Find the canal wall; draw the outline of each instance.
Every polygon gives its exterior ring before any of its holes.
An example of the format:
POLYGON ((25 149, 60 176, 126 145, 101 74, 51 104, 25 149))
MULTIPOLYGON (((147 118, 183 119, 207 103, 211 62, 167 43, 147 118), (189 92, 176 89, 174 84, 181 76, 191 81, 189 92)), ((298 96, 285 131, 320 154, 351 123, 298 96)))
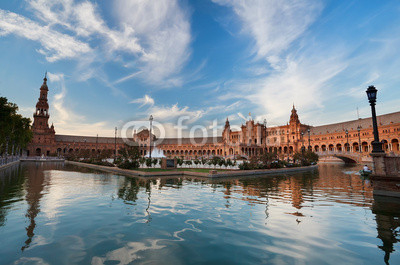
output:
POLYGON ((5 169, 21 162, 18 160, 16 161, 10 162, 6 164, 0 166, 0 170, 5 169))
POLYGON ((110 167, 79 162, 73 161, 66 161, 65 163, 99 170, 114 173, 132 176, 141 177, 150 177, 173 176, 189 176, 211 178, 220 178, 235 177, 250 176, 280 174, 293 173, 297 172, 312 171, 317 169, 318 165, 303 167, 284 168, 276 169, 247 170, 224 171, 222 172, 220 171, 210 170, 210 173, 197 172, 189 171, 171 171, 149 172, 145 172, 136 170, 132 170, 122 169, 115 167, 110 167))

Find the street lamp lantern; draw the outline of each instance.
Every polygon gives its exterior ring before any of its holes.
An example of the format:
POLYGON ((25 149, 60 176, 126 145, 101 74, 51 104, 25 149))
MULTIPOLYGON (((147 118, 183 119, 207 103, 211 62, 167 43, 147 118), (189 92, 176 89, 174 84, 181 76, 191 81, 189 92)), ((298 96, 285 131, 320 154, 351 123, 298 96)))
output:
POLYGON ((372 153, 383 153, 382 143, 379 140, 379 135, 376 116, 375 106, 377 95, 377 89, 373 86, 369 86, 367 90, 366 91, 369 102, 371 107, 372 117, 373 126, 374 140, 372 143, 372 153))
POLYGON ((289 136, 289 131, 287 131, 287 153, 288 155, 287 160, 289 163, 290 159, 290 153, 289 148, 290 150, 290 146, 289 141, 290 143, 289 136))
POLYGON ((367 94, 368 99, 370 103, 370 104, 374 104, 376 101, 377 93, 377 89, 373 86, 369 86, 366 92, 367 94))

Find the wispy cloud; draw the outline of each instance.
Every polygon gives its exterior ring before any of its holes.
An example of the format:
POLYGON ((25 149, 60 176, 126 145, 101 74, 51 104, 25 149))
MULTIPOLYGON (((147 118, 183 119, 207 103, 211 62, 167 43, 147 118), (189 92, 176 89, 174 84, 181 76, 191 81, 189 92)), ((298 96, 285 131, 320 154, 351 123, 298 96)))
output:
POLYGON ((276 67, 279 62, 279 56, 281 52, 287 50, 292 43, 302 35, 316 18, 322 9, 321 3, 317 1, 304 1, 290 0, 286 1, 278 0, 213 0, 215 3, 226 6, 231 7, 236 15, 239 17, 243 24, 242 32, 251 35, 255 41, 254 51, 258 57, 267 59, 271 65, 276 67))
POLYGON ((184 117, 182 116, 188 117, 187 122, 188 123, 192 123, 200 119, 205 114, 205 110, 190 110, 188 106, 183 107, 179 107, 177 102, 176 104, 175 104, 171 106, 153 106, 149 111, 153 116, 156 119, 160 121, 173 121, 180 117, 184 117))
POLYGON ((133 28, 141 42, 145 53, 139 59, 139 67, 142 71, 141 76, 151 83, 162 84, 167 86, 174 85, 180 85, 181 82, 177 75, 190 57, 190 46, 191 39, 189 16, 188 12, 182 8, 177 0, 142 1, 134 0, 116 0, 116 10, 121 24, 126 25, 133 28))
POLYGON ((59 88, 60 90, 54 97, 51 101, 51 110, 52 114, 51 118, 54 122, 54 125, 58 134, 85 135, 89 136, 93 136, 97 133, 103 136, 112 136, 112 126, 108 126, 107 122, 102 121, 91 123, 87 121, 85 116, 77 114, 65 104, 65 99, 68 91, 65 85, 64 74, 58 73, 50 73, 49 71, 48 76, 49 82, 53 83, 54 86, 59 88))
POLYGON ((131 101, 130 103, 138 104, 142 104, 140 106, 140 108, 146 105, 148 105, 153 106, 155 102, 154 103, 154 99, 147 95, 146 94, 143 98, 139 98, 131 101))
POLYGON ((42 47, 37 51, 44 55, 49 62, 53 62, 65 59, 79 59, 79 72, 84 71, 83 76, 87 79, 96 76, 95 72, 99 66, 94 67, 93 64, 101 65, 111 61, 116 62, 131 69, 133 73, 121 78, 114 83, 115 85, 135 77, 140 78, 146 82, 160 86, 178 86, 182 84, 182 79, 179 75, 183 67, 187 62, 191 54, 190 49, 191 35, 190 30, 189 13, 179 4, 178 0, 141 1, 137 0, 113 1, 113 11, 117 20, 116 26, 110 26, 103 18, 101 11, 95 3, 88 1, 79 2, 72 0, 33 0, 26 3, 33 15, 33 19, 7 11, 0 10, 0 35, 14 34, 40 43, 42 47))
POLYGON ((62 59, 75 59, 84 54, 91 52, 92 50, 89 45, 69 35, 61 33, 51 29, 47 26, 43 26, 27 18, 11 12, 0 10, 0 36, 3 35, 14 34, 24 38, 38 42, 43 46, 37 51, 44 55, 49 62, 53 62, 62 59))

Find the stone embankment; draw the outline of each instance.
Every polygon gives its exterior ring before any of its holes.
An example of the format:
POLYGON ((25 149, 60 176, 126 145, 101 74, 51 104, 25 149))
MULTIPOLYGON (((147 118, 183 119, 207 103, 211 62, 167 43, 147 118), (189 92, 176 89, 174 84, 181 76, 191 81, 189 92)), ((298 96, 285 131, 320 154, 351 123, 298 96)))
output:
POLYGON ((145 172, 136 170, 132 170, 122 169, 115 167, 110 167, 91 164, 72 161, 66 161, 66 163, 70 164, 103 171, 113 173, 131 176, 148 177, 175 176, 191 176, 195 177, 216 178, 236 177, 247 176, 252 176, 272 174, 282 174, 300 172, 316 170, 318 167, 318 165, 303 167, 283 168, 277 169, 248 170, 243 170, 221 171, 212 170, 208 173, 201 172, 185 171, 169 171, 149 172, 145 172))

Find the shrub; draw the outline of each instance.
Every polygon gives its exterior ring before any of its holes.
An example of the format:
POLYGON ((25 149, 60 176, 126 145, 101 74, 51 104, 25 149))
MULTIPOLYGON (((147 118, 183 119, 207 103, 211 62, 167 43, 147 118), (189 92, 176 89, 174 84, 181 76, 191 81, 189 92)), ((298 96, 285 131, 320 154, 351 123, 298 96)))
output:
POLYGON ((126 169, 135 169, 139 168, 139 162, 137 160, 133 161, 126 160, 124 161, 120 164, 118 166, 119 168, 126 169))

